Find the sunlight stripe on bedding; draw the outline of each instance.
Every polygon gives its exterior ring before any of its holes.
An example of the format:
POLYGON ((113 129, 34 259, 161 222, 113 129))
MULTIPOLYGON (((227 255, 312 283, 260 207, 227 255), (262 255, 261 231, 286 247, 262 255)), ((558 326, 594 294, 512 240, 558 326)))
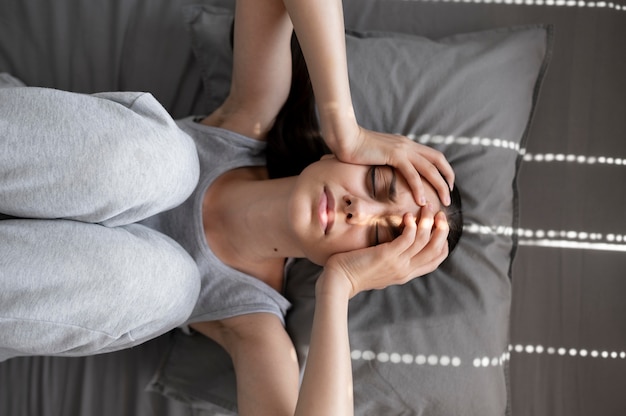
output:
POLYGON ((577 249, 626 252, 626 234, 612 233, 605 234, 592 232, 568 230, 545 230, 539 229, 535 230, 520 228, 515 229, 505 226, 489 226, 470 223, 464 224, 464 232, 472 234, 512 236, 515 233, 519 238, 518 243, 522 246, 532 246, 577 249))
POLYGON ((592 165, 605 165, 626 166, 626 158, 621 158, 602 156, 591 156, 568 154, 540 153, 530 154, 532 153, 525 153, 523 160, 526 162, 545 162, 550 163, 555 162, 574 163, 592 165))
POLYGON ((537 345, 510 344, 508 350, 497 356, 480 356, 464 361, 459 357, 455 356, 431 354, 403 354, 392 352, 376 352, 369 350, 362 351, 357 349, 351 351, 351 360, 356 361, 375 361, 384 364, 396 364, 426 366, 435 366, 455 368, 463 367, 467 362, 474 368, 490 368, 502 366, 511 360, 511 354, 529 354, 555 356, 562 356, 619 360, 626 360, 626 351, 618 351, 612 350, 556 347, 537 345))
POLYGON ((524 148, 520 148, 519 144, 513 141, 497 138, 491 138, 476 136, 471 137, 433 134, 424 134, 420 135, 408 134, 407 137, 422 144, 443 144, 448 145, 453 144, 478 146, 500 148, 513 150, 522 155, 525 162, 555 163, 574 163, 588 165, 603 165, 626 166, 626 158, 607 156, 591 156, 571 154, 555 153, 530 153, 524 148))
POLYGON ((471 361, 473 367, 477 368, 481 368, 496 367, 504 365, 508 361, 510 360, 510 352, 507 351, 498 356, 492 357, 486 356, 480 357, 476 357, 471 361))
POLYGON ((618 11, 626 11, 626 5, 622 5, 611 1, 595 1, 573 0, 401 0, 404 1, 411 2, 446 3, 473 4, 483 4, 487 5, 491 4, 512 6, 532 6, 555 7, 577 8, 598 9, 606 9, 618 11))
POLYGON ((559 240, 561 241, 541 240, 519 240, 519 245, 526 246, 549 247, 556 248, 577 249, 590 250, 607 251, 626 252, 626 245, 599 243, 576 242, 559 240))
POLYGON ((448 145, 453 144, 502 148, 516 151, 522 155, 526 153, 525 149, 521 149, 519 143, 504 139, 498 138, 490 138, 477 136, 469 137, 461 136, 459 137, 451 135, 425 134, 418 135, 412 134, 408 134, 407 137, 421 144, 444 144, 448 145))
POLYGON ((501 356, 495 357, 476 357, 471 361, 474 368, 485 368, 501 366, 511 359, 511 354, 533 354, 538 355, 561 356, 588 358, 595 358, 619 360, 626 360, 626 351, 605 350, 599 349, 571 348, 536 345, 529 344, 527 345, 518 344, 512 345, 508 345, 508 351, 504 352, 501 356))
POLYGON ((509 352, 520 354, 535 354, 539 355, 543 354, 550 355, 575 357, 590 358, 598 358, 605 359, 622 360, 626 360, 626 351, 614 351, 599 349, 571 348, 559 347, 545 347, 541 345, 534 345, 530 344, 526 345, 518 344, 513 345, 509 345, 509 352))
POLYGON ((356 349, 351 351, 351 359, 355 361, 376 361, 382 363, 413 365, 421 365, 447 367, 456 368, 461 366, 462 362, 460 358, 455 356, 430 354, 403 354, 392 352, 376 352, 369 350, 360 351, 356 349))

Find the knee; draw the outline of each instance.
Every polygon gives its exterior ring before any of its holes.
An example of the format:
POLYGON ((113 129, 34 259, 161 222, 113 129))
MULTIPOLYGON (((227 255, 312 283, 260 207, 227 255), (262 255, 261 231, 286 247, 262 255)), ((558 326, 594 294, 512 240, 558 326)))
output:
POLYGON ((117 350, 134 346, 162 334, 183 323, 193 311, 200 289, 199 272, 194 260, 182 247, 168 237, 141 225, 110 228, 75 221, 53 220, 7 220, 0 226, 0 248, 5 255, 0 261, 0 334, 0 360, 17 355, 85 355, 117 350), (59 240, 64 242, 63 248, 58 246, 59 240))
MULTIPOLYGON (((153 165, 154 174, 158 181, 151 183, 156 187, 156 191, 162 204, 168 209, 178 205, 185 201, 195 189, 199 179, 200 168, 198 154, 193 139, 176 126, 175 130, 170 129, 169 136, 162 145, 157 147, 156 154, 152 159, 157 161, 153 165)), ((137 154, 139 160, 146 159, 137 154)))
MULTIPOLYGON (((138 282, 131 284, 129 289, 136 294, 132 307, 139 307, 135 311, 136 318, 127 329, 129 337, 136 343, 153 338, 174 328, 184 323, 193 311, 200 292, 200 275, 195 261, 176 243, 165 236, 149 230, 151 243, 158 250, 154 251, 155 255, 149 259, 149 264, 144 268, 142 278, 138 282)), ((126 228, 146 228, 137 225, 126 228)), ((147 229, 143 229, 140 233, 145 233, 147 229)))
POLYGON ((108 226, 114 226, 133 223, 178 206, 188 198, 196 187, 199 176, 199 162, 195 145, 190 137, 176 127, 165 129, 157 134, 146 134, 144 139, 130 145, 126 144, 106 154, 103 161, 108 165, 105 170, 109 176, 102 179, 104 193, 110 193, 110 200, 118 201, 119 206, 115 214, 100 222, 108 226))
MULTIPOLYGON (((200 277, 196 264, 191 261, 179 262, 179 266, 166 271, 161 271, 151 286, 149 292, 145 295, 154 299, 153 308, 149 308, 144 314, 148 328, 158 321, 156 331, 165 332, 183 324, 190 316, 198 299, 200 288, 200 277)), ((131 331, 134 339, 141 338, 146 326, 141 325, 131 331)))

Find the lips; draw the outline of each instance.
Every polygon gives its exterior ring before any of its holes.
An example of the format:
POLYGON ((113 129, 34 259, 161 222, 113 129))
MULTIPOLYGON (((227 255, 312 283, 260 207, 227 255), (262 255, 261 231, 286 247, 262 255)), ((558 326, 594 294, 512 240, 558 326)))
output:
POLYGON ((321 195, 319 205, 318 211, 318 215, 321 227, 325 234, 329 233, 334 223, 335 213, 335 201, 332 193, 325 187, 321 195))

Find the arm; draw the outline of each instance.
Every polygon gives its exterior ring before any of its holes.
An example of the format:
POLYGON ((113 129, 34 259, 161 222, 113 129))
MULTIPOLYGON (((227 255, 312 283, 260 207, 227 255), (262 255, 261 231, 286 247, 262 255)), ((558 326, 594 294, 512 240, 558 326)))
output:
POLYGON ((231 130, 255 139, 264 140, 265 134, 271 127, 277 114, 287 98, 291 82, 291 53, 290 44, 293 27, 282 0, 237 0, 235 14, 233 75, 229 95, 223 104, 202 122, 206 124, 231 130))
POLYGON ((401 284, 435 269, 447 255, 446 239, 448 232, 447 221, 442 213, 435 215, 427 209, 422 209, 423 216, 417 225, 411 215, 404 217, 405 229, 402 235, 392 242, 369 248, 332 256, 327 263, 316 285, 316 299, 311 341, 304 378, 300 391, 296 415, 353 415, 352 373, 347 318, 349 299, 361 291, 383 288, 393 284, 401 284))
POLYGON ((343 415, 348 416, 353 414, 353 384, 347 319, 348 315, 348 303, 350 296, 350 288, 346 281, 338 278, 331 272, 324 271, 316 284, 316 293, 315 308, 310 345, 303 381, 298 399, 296 415, 300 416, 313 415, 343 415))
POLYGON ((454 182, 454 172, 445 158, 440 152, 414 142, 402 136, 374 132, 361 128, 358 124, 355 116, 350 94, 346 55, 342 4, 341 0, 284 0, 306 59, 318 107, 323 137, 338 158, 346 162, 373 165, 390 165, 398 168, 408 182, 418 203, 425 205, 423 185, 420 178, 421 173, 435 188, 444 204, 449 205, 449 191, 454 182), (450 189, 443 179, 439 172, 447 179, 450 189))
POLYGON ((240 415, 270 416, 293 415, 298 397, 299 369, 294 347, 282 324, 276 316, 266 313, 255 313, 226 319, 218 322, 204 322, 191 325, 194 329, 213 339, 223 347, 231 356, 236 374, 238 411, 240 415))
POLYGON ((393 241, 378 246, 332 256, 316 284, 316 300, 310 347, 302 385, 298 392, 298 368, 294 348, 280 321, 273 315, 260 313, 240 316, 217 322, 208 322, 191 325, 197 330, 215 340, 227 350, 233 359, 237 381, 237 398, 240 415, 266 415, 270 416, 291 415, 305 416, 353 414, 352 373, 347 319, 349 299, 361 291, 382 288, 394 284, 401 284, 435 269, 447 255, 447 221, 442 213, 435 215, 428 209, 423 209, 418 225, 409 213, 405 218, 405 229, 402 235, 393 241))
POLYGON ((274 315, 260 313, 245 315, 216 322, 205 322, 191 325, 194 329, 213 339, 226 349, 232 359, 236 375, 238 413, 242 416, 340 415, 347 416, 353 414, 351 362, 348 340, 347 315, 350 287, 345 280, 331 278, 333 273, 324 273, 317 284, 315 309, 309 356, 305 372, 305 382, 299 395, 299 370, 295 350, 290 339, 278 319, 274 315))

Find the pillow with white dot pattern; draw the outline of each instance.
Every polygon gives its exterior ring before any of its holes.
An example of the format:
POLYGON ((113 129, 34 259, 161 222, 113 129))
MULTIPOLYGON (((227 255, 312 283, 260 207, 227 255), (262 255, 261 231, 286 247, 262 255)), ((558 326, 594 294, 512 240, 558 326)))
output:
MULTIPOLYGON (((457 35, 437 40, 396 33, 347 33, 347 44, 351 89, 358 120, 365 128, 402 134, 443 151, 454 168, 463 203, 465 232, 455 250, 437 271, 402 286, 360 294, 351 301, 349 323, 355 386, 355 410, 358 415, 504 415, 510 403, 507 389, 509 318, 511 297, 510 270, 516 247, 517 206, 516 177, 531 118, 550 53, 551 27, 536 25, 457 35)), ((151 389, 207 410, 217 406, 235 411, 234 379, 227 355, 204 337, 178 334, 175 346, 152 383, 151 389)), ((232 15, 227 11, 195 6, 188 10, 189 23, 206 88, 216 106, 224 99, 227 89, 224 84, 232 66, 229 38, 232 15)), ((314 300, 313 287, 320 268, 300 259, 289 269, 286 294, 294 305, 287 318, 287 326, 302 362, 306 356, 314 300)))

